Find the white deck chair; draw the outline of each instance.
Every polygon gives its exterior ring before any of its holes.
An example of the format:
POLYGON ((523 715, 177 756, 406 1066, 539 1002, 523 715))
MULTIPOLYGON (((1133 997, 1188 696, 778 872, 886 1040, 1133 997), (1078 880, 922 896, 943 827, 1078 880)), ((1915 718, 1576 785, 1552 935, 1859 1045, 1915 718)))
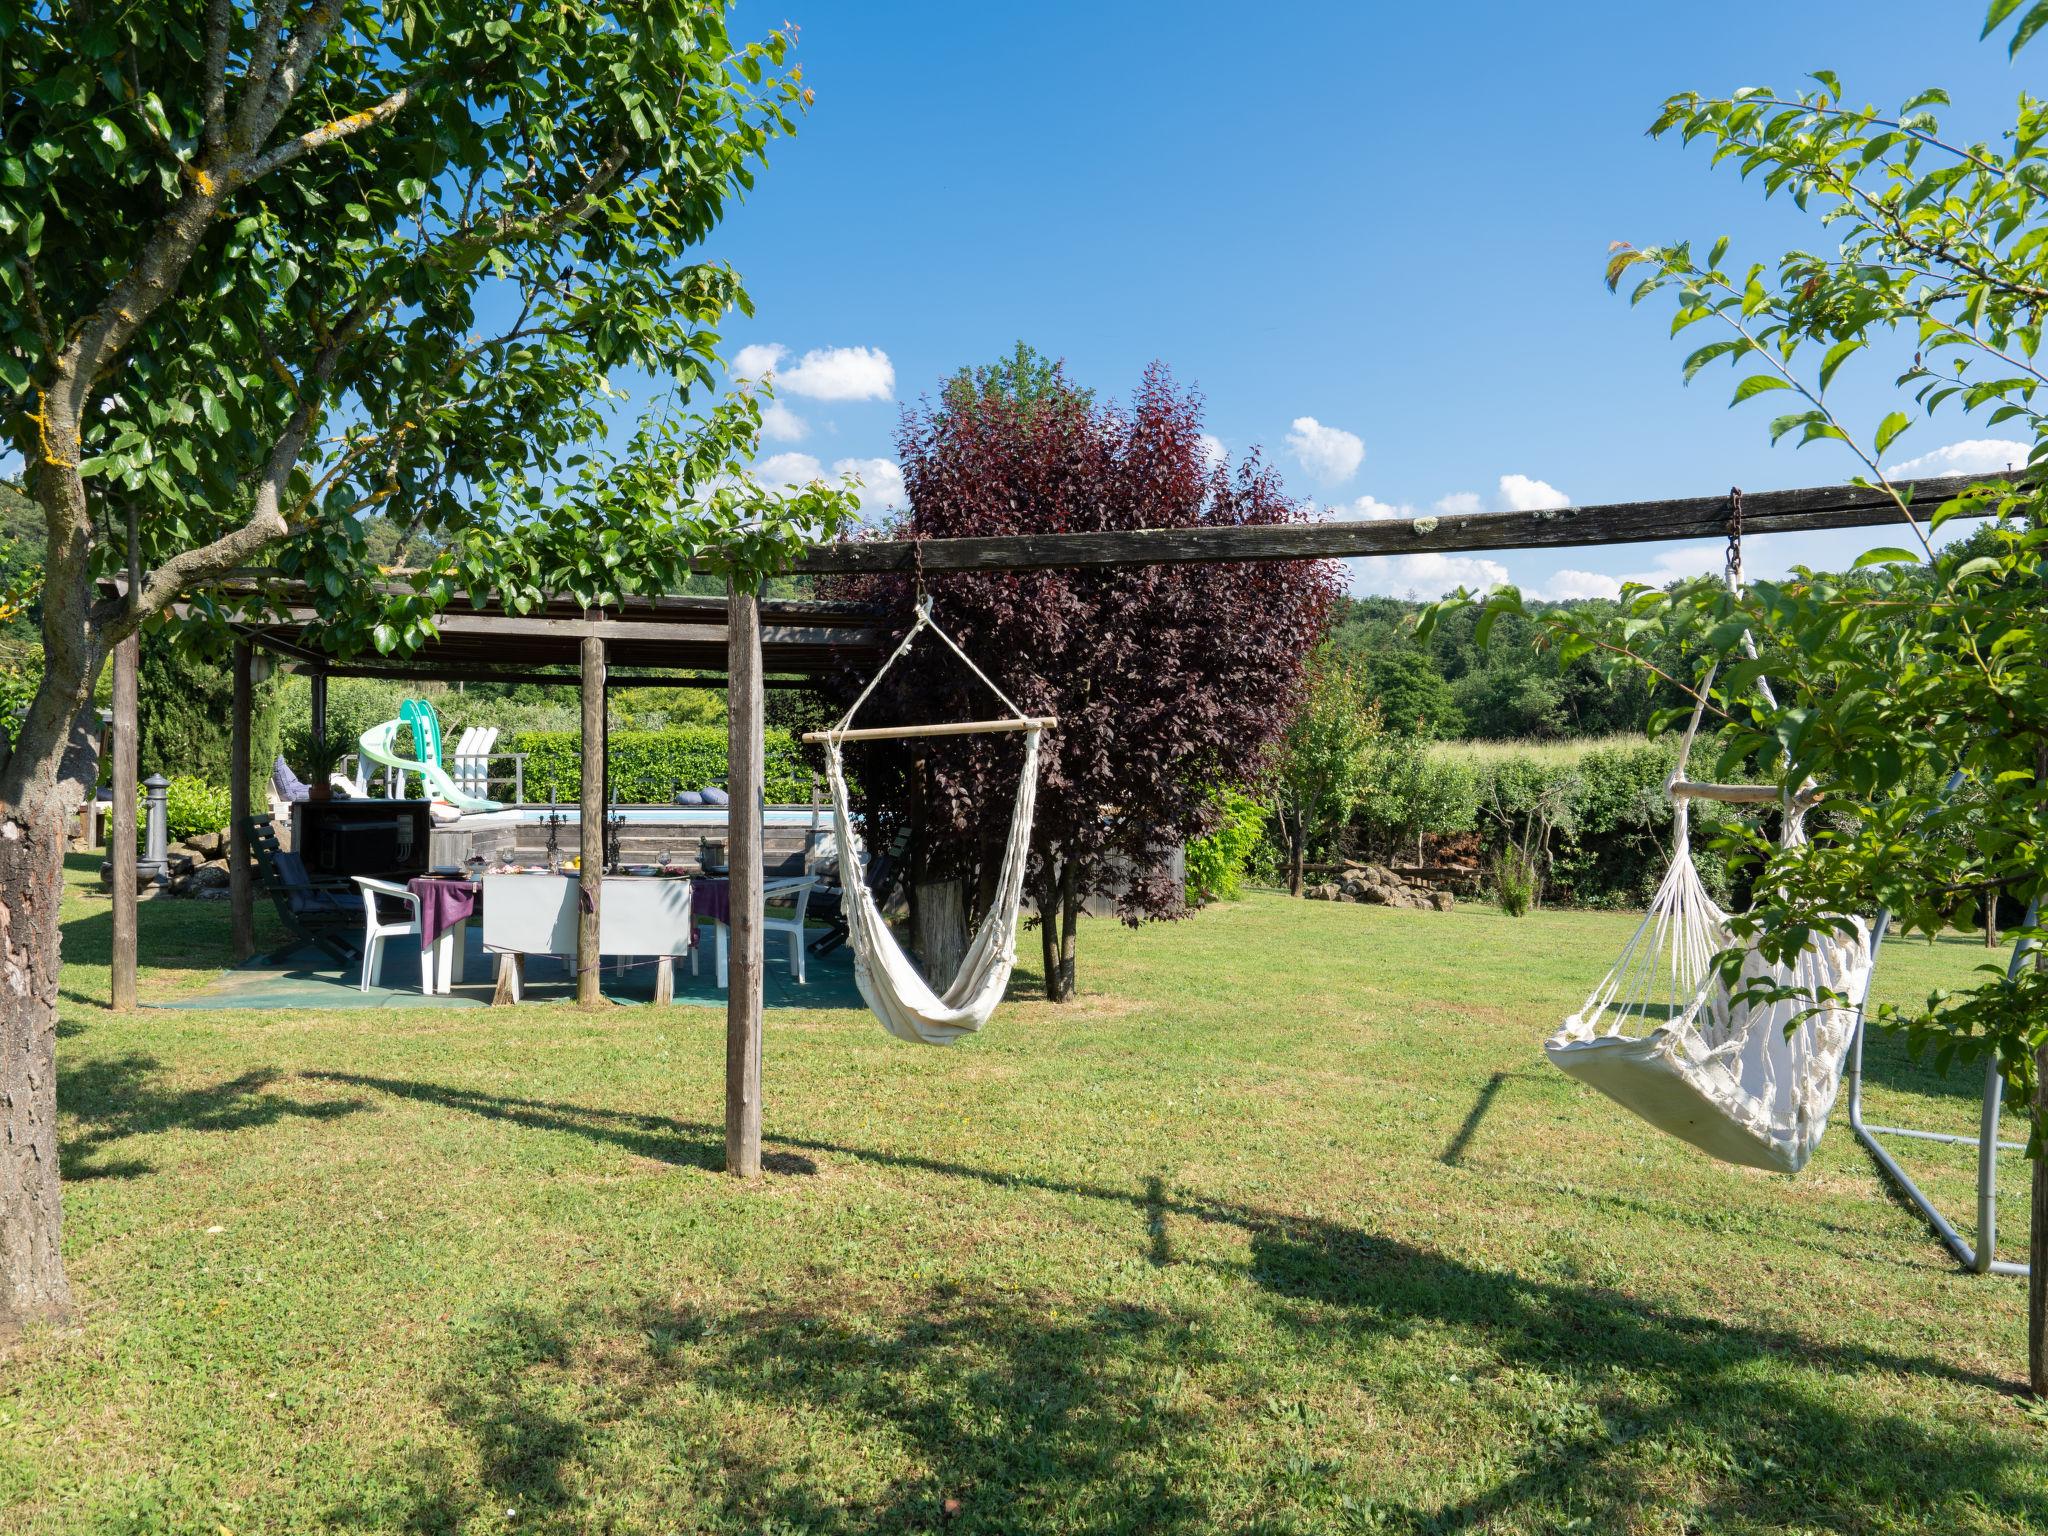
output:
POLYGON ((489 798, 489 760, 500 732, 496 727, 469 726, 465 728, 452 754, 449 767, 451 777, 464 792, 480 799, 489 798))

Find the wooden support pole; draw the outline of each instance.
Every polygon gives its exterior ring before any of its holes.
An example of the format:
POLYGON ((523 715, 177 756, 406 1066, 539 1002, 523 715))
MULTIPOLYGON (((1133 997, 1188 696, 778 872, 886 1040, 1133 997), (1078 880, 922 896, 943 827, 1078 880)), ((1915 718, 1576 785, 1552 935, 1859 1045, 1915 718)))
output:
POLYGON ((112 939, 111 1006, 119 1012, 134 1008, 137 998, 138 902, 137 804, 139 764, 139 635, 131 634, 116 645, 113 658, 113 724, 112 803, 108 841, 108 861, 112 882, 112 939))
POLYGON ((605 755, 605 641, 599 635, 587 634, 581 640, 581 784, 579 800, 580 893, 577 953, 577 1003, 588 1010, 602 1004, 599 944, 603 870, 605 755))
POLYGON ((314 671, 310 678, 310 729, 313 737, 324 741, 327 733, 328 675, 324 669, 314 671))
POLYGON ((751 1179, 760 1175, 763 978, 763 861, 761 808, 764 779, 764 736, 763 661, 757 593, 728 584, 729 656, 728 858, 730 882, 726 1099, 726 1168, 734 1176, 751 1179))
POLYGON ((251 732, 253 701, 252 650, 247 639, 238 639, 233 646, 229 779, 230 783, 230 902, 233 959, 239 964, 255 954, 253 887, 251 876, 249 831, 246 824, 251 812, 251 732))

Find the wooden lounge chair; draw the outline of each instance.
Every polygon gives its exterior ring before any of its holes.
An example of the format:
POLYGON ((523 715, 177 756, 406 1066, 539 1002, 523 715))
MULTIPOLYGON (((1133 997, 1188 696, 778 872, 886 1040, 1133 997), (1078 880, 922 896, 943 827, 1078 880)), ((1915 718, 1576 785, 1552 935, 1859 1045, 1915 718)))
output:
MULTIPOLYGON (((910 836, 907 830, 899 832, 888 848, 868 859, 862 878, 879 906, 886 907, 896 888, 906 876, 910 836)), ((807 916, 825 920, 829 926, 808 944, 810 952, 821 956, 830 953, 848 939, 849 933, 844 914, 844 890, 842 886, 821 884, 811 894, 807 916)))
POLYGON ((299 938, 313 944, 345 966, 354 964, 361 954, 362 901, 352 880, 316 881, 308 873, 299 854, 281 848, 270 816, 251 816, 245 823, 257 880, 271 898, 281 920, 299 938))

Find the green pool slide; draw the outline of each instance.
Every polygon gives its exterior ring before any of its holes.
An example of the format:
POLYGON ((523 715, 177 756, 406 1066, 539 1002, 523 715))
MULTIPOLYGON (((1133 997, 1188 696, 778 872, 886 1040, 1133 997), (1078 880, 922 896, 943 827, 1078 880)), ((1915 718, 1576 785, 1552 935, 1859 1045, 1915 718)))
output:
POLYGON ((501 803, 468 794, 459 788, 443 767, 441 757, 441 732, 438 718, 429 700, 410 698, 403 701, 398 718, 371 727, 359 736, 359 750, 366 759, 380 766, 418 775, 430 794, 468 813, 501 810, 501 803), (408 726, 412 728, 415 758, 401 756, 394 747, 398 732, 408 726))

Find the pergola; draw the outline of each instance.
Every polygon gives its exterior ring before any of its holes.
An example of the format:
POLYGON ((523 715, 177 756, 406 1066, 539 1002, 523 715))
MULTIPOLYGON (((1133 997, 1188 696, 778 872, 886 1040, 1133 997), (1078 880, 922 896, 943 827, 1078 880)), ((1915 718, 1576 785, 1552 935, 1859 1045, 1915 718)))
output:
MULTIPOLYGON (((274 581, 265 587, 284 617, 240 627, 235 644, 231 766, 233 841, 230 863, 234 945, 238 961, 253 953, 253 898, 245 823, 250 810, 250 723, 253 655, 259 648, 312 673, 316 728, 323 728, 326 678, 345 676, 577 685, 583 702, 579 952, 596 955, 603 864, 606 685, 724 687, 728 694, 730 799, 735 808, 759 803, 763 781, 763 690, 775 686, 804 686, 823 675, 879 658, 883 637, 871 612, 848 605, 772 599, 729 587, 725 597, 639 597, 599 612, 561 601, 523 615, 494 604, 437 615, 440 637, 400 662, 330 656, 310 593, 274 581)), ((792 566, 794 574, 981 572, 1358 557, 1620 544, 1897 524, 1897 507, 1880 489, 1838 485, 1784 491, 1386 521, 1202 527, 915 541, 869 541, 815 546, 792 566)), ((757 818, 734 815, 727 825, 732 917, 727 1026, 727 1170, 745 1178, 760 1172, 763 970, 761 829, 757 818)), ((134 1005, 136 936, 135 833, 138 645, 131 636, 114 657, 113 1005, 134 1005)), ((1900 483, 1919 506, 1931 507, 1995 476, 1956 476, 1900 483)), ((599 1005, 597 970, 578 961, 578 1004, 599 1005)))

